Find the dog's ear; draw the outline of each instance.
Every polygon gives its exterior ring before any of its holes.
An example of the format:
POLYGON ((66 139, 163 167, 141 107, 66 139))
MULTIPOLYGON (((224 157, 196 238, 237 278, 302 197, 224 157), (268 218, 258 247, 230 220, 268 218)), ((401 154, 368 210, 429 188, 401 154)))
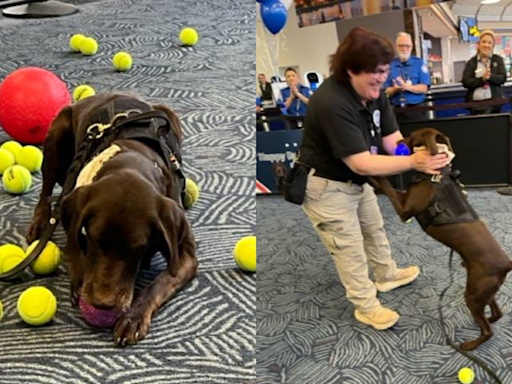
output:
POLYGON ((181 147, 183 135, 182 136, 182 131, 179 119, 177 115, 167 106, 162 104, 154 104, 153 107, 154 109, 162 111, 166 113, 171 123, 171 128, 173 131, 178 140, 179 144, 180 148, 181 147))
POLYGON ((61 212, 60 219, 67 236, 66 255, 73 255, 78 253, 80 249, 84 248, 81 242, 79 234, 82 233, 82 224, 85 213, 84 204, 87 187, 83 186, 75 189, 64 198, 61 205, 61 212))
POLYGON ((157 227, 162 234, 168 249, 162 249, 162 254, 168 259, 168 270, 172 277, 176 277, 179 271, 183 258, 188 256, 195 257, 195 241, 190 226, 184 212, 174 200, 166 197, 158 197, 158 210, 159 214, 158 218, 157 227))
POLYGON ((438 132, 436 140, 437 142, 442 144, 446 144, 451 152, 454 152, 451 143, 450 139, 445 135, 439 132, 438 132))
POLYGON ((437 141, 436 139, 438 135, 438 131, 434 130, 427 130, 429 131, 425 132, 423 137, 425 145, 431 154, 432 155, 436 155, 438 152, 437 141))

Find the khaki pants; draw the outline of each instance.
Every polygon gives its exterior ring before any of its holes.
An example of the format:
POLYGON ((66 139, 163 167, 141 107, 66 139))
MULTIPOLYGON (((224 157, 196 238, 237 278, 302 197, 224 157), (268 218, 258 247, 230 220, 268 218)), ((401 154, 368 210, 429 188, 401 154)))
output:
POLYGON ((383 220, 377 202, 377 198, 371 186, 367 184, 361 186, 354 184, 334 181, 309 174, 303 208, 320 237, 332 256, 341 281, 346 290, 347 297, 360 312, 368 312, 380 305, 378 300, 376 287, 369 277, 368 262, 373 269, 375 279, 379 282, 392 279, 397 274, 396 263, 392 258, 389 243, 383 225, 383 220))

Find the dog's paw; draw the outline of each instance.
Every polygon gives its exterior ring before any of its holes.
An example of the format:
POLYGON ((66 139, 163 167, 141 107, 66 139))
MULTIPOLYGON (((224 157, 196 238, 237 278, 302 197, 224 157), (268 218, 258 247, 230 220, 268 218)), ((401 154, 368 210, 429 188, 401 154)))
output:
POLYGON ((493 323, 499 320, 502 316, 502 314, 498 314, 500 315, 493 315, 488 318, 489 323, 493 323))
POLYGON ((81 287, 79 283, 73 283, 72 281, 70 288, 70 300, 73 307, 78 307, 79 303, 80 291, 81 287))
POLYGON ((150 323, 150 316, 145 316, 139 313, 130 310, 120 317, 120 318, 117 322, 114 331, 114 341, 115 345, 120 346, 133 345, 137 344, 140 340, 144 339, 148 332, 150 323))
POLYGON ((40 238, 41 233, 43 232, 45 228, 45 224, 38 221, 34 221, 30 226, 25 236, 28 243, 30 244, 36 240, 40 238))

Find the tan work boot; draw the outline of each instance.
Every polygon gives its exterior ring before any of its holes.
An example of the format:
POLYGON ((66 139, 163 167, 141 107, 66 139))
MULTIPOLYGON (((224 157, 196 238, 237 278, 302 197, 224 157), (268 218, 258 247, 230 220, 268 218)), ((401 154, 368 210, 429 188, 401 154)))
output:
POLYGON ((387 292, 399 287, 409 284, 417 278, 420 272, 419 266, 412 266, 402 269, 397 269, 397 275, 391 280, 383 282, 376 282, 375 285, 379 292, 387 292))
POLYGON ((378 306, 375 310, 368 312, 361 313, 357 308, 354 314, 356 319, 360 322, 371 326, 378 330, 382 330, 387 329, 391 327, 398 321, 400 317, 398 313, 388 308, 382 306, 378 306))

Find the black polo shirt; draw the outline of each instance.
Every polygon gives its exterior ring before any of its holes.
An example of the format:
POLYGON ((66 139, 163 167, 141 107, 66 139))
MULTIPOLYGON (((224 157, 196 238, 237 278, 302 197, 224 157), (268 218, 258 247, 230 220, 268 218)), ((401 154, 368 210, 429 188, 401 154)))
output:
POLYGON ((384 153, 382 146, 382 138, 398 130, 396 119, 389 102, 383 90, 378 99, 367 103, 367 107, 363 105, 359 96, 350 84, 346 85, 340 82, 333 77, 329 77, 318 89, 313 95, 308 103, 302 144, 300 151, 300 160, 316 169, 315 175, 333 180, 346 182, 350 181, 361 185, 366 182, 366 178, 353 172, 341 159, 348 156, 371 150, 372 146, 378 147, 380 153, 384 153))

